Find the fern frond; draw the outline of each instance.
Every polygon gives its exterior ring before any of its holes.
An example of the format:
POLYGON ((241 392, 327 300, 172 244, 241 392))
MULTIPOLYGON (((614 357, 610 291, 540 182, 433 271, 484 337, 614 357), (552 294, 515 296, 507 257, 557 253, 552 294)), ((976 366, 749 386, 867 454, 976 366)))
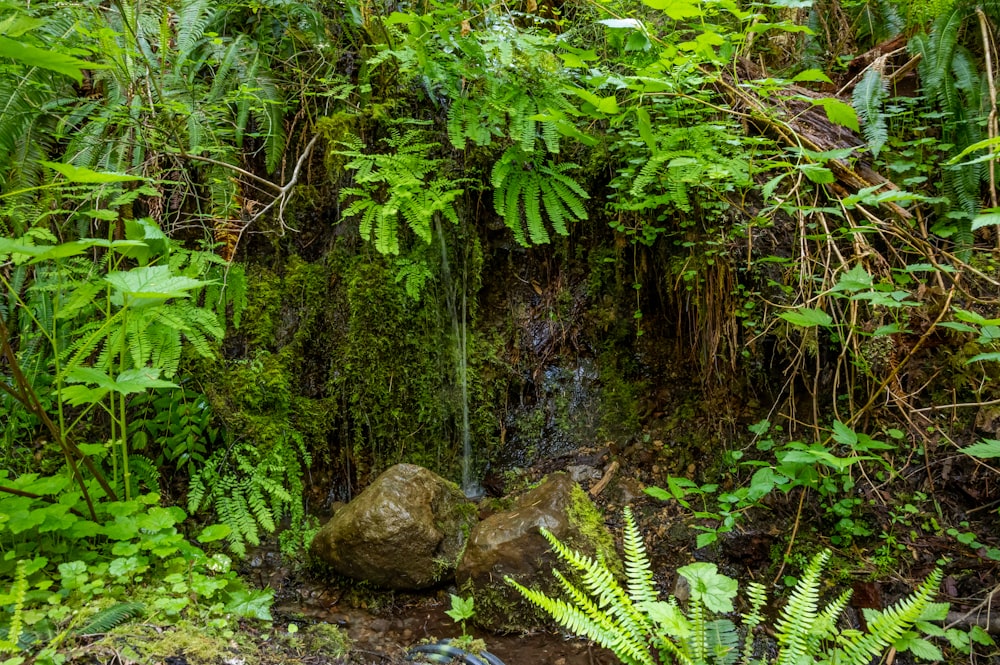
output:
POLYGON ((765 587, 757 582, 752 582, 747 586, 746 594, 749 601, 749 608, 741 616, 746 633, 742 654, 743 661, 749 663, 753 655, 755 629, 760 625, 764 618, 762 610, 767 601, 767 595, 765 587))
POLYGON ((819 590, 819 578, 823 568, 830 556, 830 551, 824 550, 813 557, 793 591, 775 626, 776 638, 782 650, 775 665, 797 665, 807 652, 810 634, 818 616, 819 590))
POLYGON ((888 83, 879 71, 873 68, 867 71, 855 88, 852 95, 852 103, 862 124, 863 133, 873 156, 876 158, 888 139, 888 130, 886 118, 881 107, 888 91, 888 83))
POLYGON ((145 611, 145 604, 137 602, 122 602, 96 613, 88 619, 88 623, 73 632, 74 635, 92 635, 105 633, 127 621, 142 615, 145 611))
POLYGON ((14 579, 9 596, 12 600, 13 610, 7 625, 6 639, 0 641, 0 653, 15 653, 20 650, 19 643, 23 634, 24 624, 24 606, 29 586, 27 581, 26 560, 20 559, 16 565, 14 579))
MULTIPOLYGON (((212 18, 209 8, 209 0, 183 0, 177 10, 177 25, 176 46, 179 60, 184 61, 191 57, 192 53, 199 43, 212 18)), ((161 44, 161 49, 169 49, 169 44, 161 44)))
POLYGON ((526 588, 508 577, 507 582, 516 588, 527 600, 547 613, 560 625, 576 634, 585 636, 604 647, 612 650, 627 665, 657 665, 647 653, 643 655, 641 651, 637 654, 623 653, 616 649, 624 644, 621 635, 618 631, 611 631, 605 622, 596 621, 584 611, 560 599, 552 599, 540 591, 526 588))
POLYGON ((935 569, 931 575, 911 594, 894 605, 879 613, 874 621, 869 621, 867 633, 855 638, 845 648, 837 650, 833 661, 843 665, 864 665, 882 653, 912 627, 931 603, 944 573, 940 569, 935 569))
POLYGON ((657 600, 658 595, 653 583, 653 575, 642 538, 630 507, 626 507, 623 512, 625 525, 623 540, 623 546, 625 557, 625 566, 628 594, 634 604, 639 605, 657 600))

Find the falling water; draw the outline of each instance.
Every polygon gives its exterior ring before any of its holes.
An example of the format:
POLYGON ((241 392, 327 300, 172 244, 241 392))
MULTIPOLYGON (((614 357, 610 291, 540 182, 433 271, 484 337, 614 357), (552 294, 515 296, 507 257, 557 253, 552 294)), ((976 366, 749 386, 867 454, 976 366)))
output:
POLYGON ((472 473, 472 454, 470 436, 467 359, 467 267, 463 261, 460 313, 457 301, 456 289, 451 277, 447 248, 442 228, 438 220, 437 229, 440 241, 442 264, 442 275, 448 308, 451 315, 456 372, 456 376, 460 389, 462 412, 462 423, 461 432, 463 448, 462 463, 462 490, 468 498, 478 499, 485 493, 472 473))

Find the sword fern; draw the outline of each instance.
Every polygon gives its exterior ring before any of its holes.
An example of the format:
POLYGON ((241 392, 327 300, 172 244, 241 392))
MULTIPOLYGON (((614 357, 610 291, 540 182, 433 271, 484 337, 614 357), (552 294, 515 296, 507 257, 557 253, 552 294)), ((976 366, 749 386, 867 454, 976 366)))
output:
POLYGON ((745 591, 747 609, 738 615, 742 630, 731 618, 712 616, 722 614, 733 615, 738 590, 736 581, 718 573, 715 564, 695 563, 677 570, 689 583, 690 597, 685 611, 674 597, 660 602, 642 539, 631 511, 626 507, 624 542, 626 583, 623 587, 600 558, 591 558, 567 547, 546 530, 541 531, 558 557, 574 571, 573 581, 558 571, 553 571, 568 598, 552 598, 537 590, 528 588, 507 577, 507 582, 564 628, 589 638, 612 651, 625 665, 654 665, 676 663, 683 665, 747 665, 767 662, 776 665, 802 665, 806 663, 836 663, 840 665, 865 665, 891 647, 902 650, 913 626, 924 619, 942 575, 937 569, 911 594, 887 610, 873 614, 866 631, 839 629, 837 622, 851 595, 847 590, 825 605, 820 604, 822 573, 831 553, 824 551, 812 558, 779 615, 773 630, 779 651, 773 658, 764 661, 756 653, 754 634, 767 617, 762 611, 768 599, 763 585, 751 583, 745 591))

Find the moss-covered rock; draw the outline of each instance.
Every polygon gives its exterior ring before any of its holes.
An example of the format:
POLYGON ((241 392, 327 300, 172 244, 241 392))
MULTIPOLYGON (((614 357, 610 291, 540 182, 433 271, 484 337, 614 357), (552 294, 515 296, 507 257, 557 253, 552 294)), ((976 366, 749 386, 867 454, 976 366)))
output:
POLYGON ((475 598, 476 622, 485 628, 498 631, 517 631, 546 626, 551 622, 520 596, 518 592, 503 581, 508 575, 525 586, 539 588, 548 593, 557 594, 557 585, 550 571, 557 566, 557 559, 539 531, 542 526, 571 547, 592 555, 599 553, 614 567, 620 566, 610 534, 588 496, 569 475, 561 472, 549 475, 542 483, 519 498, 510 510, 497 513, 480 522, 473 531, 467 548, 455 575, 462 595, 471 595, 475 598))
POLYGON ((458 486, 423 468, 408 464, 398 464, 385 471, 365 491, 336 513, 314 538, 311 552, 340 574, 385 588, 405 590, 427 588, 450 576, 456 567, 476 518, 474 506, 466 500, 458 486))

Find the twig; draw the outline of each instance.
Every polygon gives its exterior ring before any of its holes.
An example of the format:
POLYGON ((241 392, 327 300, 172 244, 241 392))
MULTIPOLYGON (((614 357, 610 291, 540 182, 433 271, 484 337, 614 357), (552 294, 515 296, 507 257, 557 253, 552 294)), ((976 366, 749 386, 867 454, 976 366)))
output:
MULTIPOLYGON (((50 497, 5 486, 0 485, 0 493, 6 493, 21 497, 42 500, 54 504, 58 503, 58 501, 50 497)), ((69 511, 82 518, 87 519, 84 515, 74 508, 70 507, 69 511)))
POLYGON ((294 193, 292 188, 297 184, 302 167, 315 145, 319 137, 318 133, 309 142, 298 159, 291 176, 286 184, 278 187, 278 194, 270 203, 252 217, 251 222, 255 221, 261 217, 277 205, 278 205, 278 219, 282 230, 287 229, 294 231, 296 230, 286 226, 283 220, 284 212, 294 193))
POLYGON ((930 411, 953 409, 957 408, 980 407, 1000 404, 1000 398, 982 402, 976 402, 956 403, 944 405, 934 405, 917 409, 912 409, 912 412, 919 413, 930 411))
POLYGON ((845 425, 850 426, 859 420, 862 415, 874 404, 883 390, 896 378, 900 371, 914 356, 916 352, 925 343, 947 312, 955 292, 955 286, 949 291, 945 302, 942 306, 941 310, 937 317, 900 362, 895 366, 889 374, 872 394, 867 402, 851 416, 845 425))
POLYGON ((616 460, 611 463, 600 480, 588 491, 592 497, 597 497, 605 488, 609 483, 619 468, 619 462, 616 460))
POLYGON ((234 171, 241 175, 280 193, 283 189, 282 186, 259 176, 251 172, 229 163, 203 156, 186 153, 181 153, 180 156, 187 159, 207 163, 234 171))
MULTIPOLYGON (((986 76, 989 88, 990 98, 990 110, 987 123, 989 139, 993 139, 998 135, 997 102, 997 92, 994 79, 995 77, 992 60, 992 42, 989 31, 988 19, 981 8, 976 7, 976 12, 979 21, 983 43, 986 69, 986 76)), ((991 159, 988 163, 989 171, 989 187, 991 207, 997 207, 998 203, 995 181, 995 160, 991 159)))
POLYGON ((992 602, 994 596, 1000 593, 1000 585, 996 585, 986 596, 985 599, 965 613, 955 618, 948 624, 944 626, 945 630, 951 629, 957 625, 962 624, 967 619, 975 613, 990 605, 992 602))
POLYGON ((772 584, 773 585, 777 583, 781 576, 794 544, 799 526, 805 498, 807 491, 807 487, 802 487, 795 520, 792 533, 787 547, 783 556, 781 564, 772 584))

